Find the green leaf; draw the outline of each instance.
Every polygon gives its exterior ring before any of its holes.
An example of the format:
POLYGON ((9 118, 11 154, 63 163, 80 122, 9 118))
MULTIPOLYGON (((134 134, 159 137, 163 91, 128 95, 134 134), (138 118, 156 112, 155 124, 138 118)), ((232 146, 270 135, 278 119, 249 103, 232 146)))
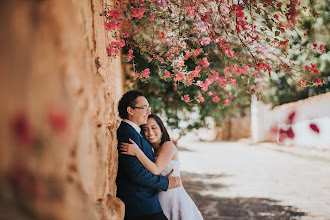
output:
POLYGON ((275 36, 279 36, 280 35, 280 31, 275 31, 275 36))

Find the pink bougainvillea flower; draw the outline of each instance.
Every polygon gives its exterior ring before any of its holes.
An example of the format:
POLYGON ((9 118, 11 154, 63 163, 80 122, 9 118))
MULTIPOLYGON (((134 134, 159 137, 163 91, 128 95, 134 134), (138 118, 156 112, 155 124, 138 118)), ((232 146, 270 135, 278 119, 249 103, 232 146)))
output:
POLYGON ((309 72, 311 68, 312 67, 310 67, 306 65, 304 66, 307 73, 308 72, 309 72))
POLYGON ((189 7, 187 8, 189 15, 190 16, 194 16, 195 14, 195 8, 193 7, 189 7))
POLYGON ((229 69, 229 67, 228 67, 224 69, 224 73, 226 78, 230 78, 229 69))
POLYGON ((147 68, 143 71, 143 74, 142 72, 143 77, 147 78, 151 77, 149 76, 150 72, 150 70, 151 69, 147 68))
POLYGON ((280 18, 279 14, 275 14, 274 17, 275 19, 279 19, 280 18))
POLYGON ((306 81, 305 80, 301 80, 301 84, 304 86, 306 86, 306 81))
POLYGON ((295 118, 296 114, 296 112, 294 111, 288 115, 288 121, 287 119, 288 124, 292 124, 295 118))
POLYGON ((61 133, 65 132, 68 126, 68 117, 65 111, 55 106, 50 109, 48 113, 48 121, 50 125, 50 126, 55 133, 61 133))
POLYGON ((181 82, 184 78, 184 74, 180 72, 177 72, 173 80, 175 82, 181 82))
POLYGON ((251 92, 251 88, 248 90, 246 90, 246 93, 250 94, 251 92))
POLYGON ((236 13, 237 17, 242 18, 244 17, 243 7, 239 6, 238 8, 237 6, 236 13))
POLYGON ((247 68, 249 67, 245 66, 243 67, 241 72, 243 73, 241 74, 246 74, 247 72, 247 68))
POLYGON ((232 78, 230 80, 231 85, 235 85, 236 84, 236 80, 232 78))
POLYGON ((227 54, 228 57, 234 57, 234 52, 231 50, 227 50, 226 54, 227 54))
POLYGON ((122 34, 122 38, 128 38, 129 36, 129 34, 125 32, 123 33, 122 34))
POLYGON ((120 29, 122 25, 123 24, 119 21, 114 21, 106 22, 105 20, 104 25, 107 31, 111 31, 117 29, 115 28, 120 29))
POLYGON ((312 130, 317 133, 320 133, 320 131, 318 127, 315 123, 311 123, 309 126, 311 129, 312 130))
POLYGON ((317 77, 316 83, 319 85, 322 85, 322 80, 321 79, 317 77))
POLYGON ((135 74, 137 78, 142 78, 142 74, 139 74, 136 70, 135 74))
POLYGON ((311 63, 311 66, 313 69, 316 68, 316 64, 311 63))
POLYGON ((310 75, 314 75, 319 73, 318 69, 317 68, 313 70, 310 74, 310 75))
POLYGON ((202 89, 202 91, 206 92, 208 90, 208 86, 203 86, 202 89))
POLYGON ((185 64, 184 65, 184 60, 178 60, 178 66, 179 68, 184 66, 185 64))
POLYGON ((203 17, 204 20, 209 20, 209 15, 207 14, 206 13, 203 17))
POLYGON ((231 68, 233 71, 237 71, 239 69, 237 64, 232 64, 231 68))
POLYGON ((202 94, 199 94, 198 96, 200 100, 200 102, 204 102, 205 100, 202 94))
POLYGON ((227 105, 225 106, 229 105, 230 101, 229 99, 225 99, 224 101, 224 105, 227 105))
POLYGON ((167 99, 171 102, 174 100, 172 99, 174 98, 170 97, 167 99))
POLYGON ((127 57, 127 62, 130 62, 131 61, 133 57, 130 55, 128 56, 127 57))
POLYGON ((154 16, 151 12, 150 15, 150 21, 154 21, 154 16))
POLYGON ((216 103, 218 103, 220 100, 221 99, 217 96, 215 96, 211 99, 216 103))
POLYGON ((149 64, 153 59, 149 57, 148 57, 147 57, 149 64))
POLYGON ((212 90, 211 92, 210 90, 208 93, 209 96, 212 96, 213 94, 212 90))
POLYGON ((133 50, 131 48, 128 52, 129 55, 132 55, 133 54, 133 50))
POLYGON ((164 73, 165 73, 165 77, 168 78, 170 77, 170 72, 167 70, 165 70, 164 73))
POLYGON ((203 67, 208 67, 210 65, 208 61, 207 62, 207 57, 203 57, 205 58, 202 58, 202 63, 203 67))
POLYGON ((288 138, 292 139, 296 136, 295 135, 293 131, 291 126, 286 132, 286 133, 288 137, 288 138))
POLYGON ((188 103, 190 100, 189 94, 185 95, 184 96, 184 101, 188 103))
POLYGON ((184 58, 184 60, 186 60, 190 58, 191 57, 191 53, 189 51, 187 52, 186 53, 186 54, 184 58))
POLYGON ((144 16, 144 12, 147 10, 144 8, 134 8, 132 11, 132 17, 136 17, 136 18, 140 19, 144 16))
POLYGON ((106 48, 108 56, 111 56, 113 53, 113 47, 110 45, 109 44, 106 48))
POLYGON ((32 127, 26 115, 27 114, 21 113, 16 115, 15 115, 11 123, 12 123, 12 131, 15 138, 18 142, 22 148, 26 149, 30 149, 32 146, 33 139, 32 134, 32 127))
POLYGON ((258 70, 262 70, 264 67, 264 65, 260 63, 258 63, 257 62, 256 67, 258 70))
POLYGON ((200 53, 200 52, 197 48, 194 52, 194 56, 198 56, 200 53))
POLYGON ((159 39, 163 42, 167 41, 166 40, 167 29, 165 29, 162 33, 161 37, 159 39))
POLYGON ((116 9, 118 10, 109 10, 108 13, 109 16, 113 18, 111 19, 120 19, 121 18, 121 14, 119 13, 121 13, 121 9, 116 9))

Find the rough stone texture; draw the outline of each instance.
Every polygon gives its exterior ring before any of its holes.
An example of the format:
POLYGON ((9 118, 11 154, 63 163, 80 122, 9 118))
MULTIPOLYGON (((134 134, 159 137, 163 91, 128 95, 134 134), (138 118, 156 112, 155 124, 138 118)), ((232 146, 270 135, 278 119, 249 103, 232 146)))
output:
POLYGON ((120 58, 109 61, 105 49, 107 39, 103 24, 103 18, 99 16, 103 8, 103 0, 12 0, 10 1, 0 1, 0 22, 1 26, 0 45, 0 99, 1 103, 0 114, 0 219, 123 219, 124 205, 116 196, 116 188, 115 179, 117 172, 116 130, 118 121, 116 106, 122 91, 120 58))

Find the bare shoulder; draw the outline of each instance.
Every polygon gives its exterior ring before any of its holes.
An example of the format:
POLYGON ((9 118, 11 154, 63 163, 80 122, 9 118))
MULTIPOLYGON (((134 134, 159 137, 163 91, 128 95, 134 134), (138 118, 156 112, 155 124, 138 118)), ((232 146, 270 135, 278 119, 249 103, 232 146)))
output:
POLYGON ((177 151, 177 147, 175 146, 173 142, 169 141, 167 141, 163 143, 162 148, 164 148, 165 151, 165 149, 168 150, 175 151, 176 152, 177 151))

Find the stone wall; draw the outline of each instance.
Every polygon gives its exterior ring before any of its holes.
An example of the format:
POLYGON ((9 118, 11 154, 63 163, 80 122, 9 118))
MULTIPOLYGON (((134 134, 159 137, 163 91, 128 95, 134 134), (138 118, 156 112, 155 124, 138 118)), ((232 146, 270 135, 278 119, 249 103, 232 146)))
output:
POLYGON ((215 141, 236 141, 240 139, 249 138, 251 137, 251 118, 248 114, 248 116, 239 117, 241 116, 234 117, 230 119, 225 120, 223 126, 218 128, 215 128, 216 134, 215 141))
POLYGON ((8 1, 0 1, 0 22, 1 26, 0 45, 0 99, 1 103, 0 114, 0 219, 123 219, 124 205, 116 196, 115 178, 117 173, 116 131, 119 122, 116 107, 122 91, 120 58, 111 60, 107 57, 105 49, 107 39, 103 24, 103 18, 99 16, 103 8, 103 0, 12 0, 8 1))

